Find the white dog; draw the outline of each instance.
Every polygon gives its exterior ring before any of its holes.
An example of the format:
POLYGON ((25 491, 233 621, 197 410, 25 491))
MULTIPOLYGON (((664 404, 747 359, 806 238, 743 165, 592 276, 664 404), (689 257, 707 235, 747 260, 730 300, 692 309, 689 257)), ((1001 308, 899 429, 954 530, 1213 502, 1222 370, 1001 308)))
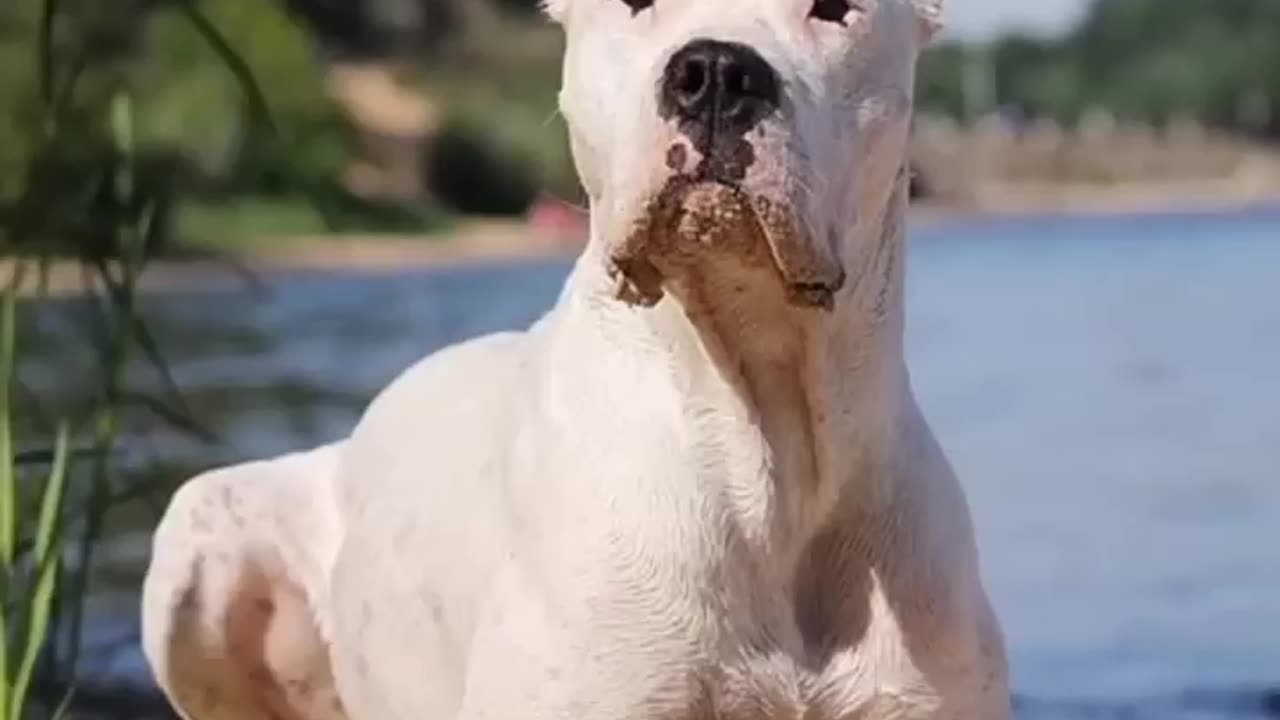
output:
POLYGON ((480 339, 428 358, 384 392, 348 441, 313 452, 208 474, 183 488, 158 532, 144 599, 144 645, 158 679, 178 709, 194 720, 869 720, 912 719, 999 720, 1009 715, 1003 640, 983 590, 967 502, 913 400, 903 358, 903 228, 907 199, 905 160, 916 55, 938 22, 941 0, 553 0, 547 10, 568 29, 563 105, 579 170, 591 200, 591 238, 556 307, 529 332, 480 339))

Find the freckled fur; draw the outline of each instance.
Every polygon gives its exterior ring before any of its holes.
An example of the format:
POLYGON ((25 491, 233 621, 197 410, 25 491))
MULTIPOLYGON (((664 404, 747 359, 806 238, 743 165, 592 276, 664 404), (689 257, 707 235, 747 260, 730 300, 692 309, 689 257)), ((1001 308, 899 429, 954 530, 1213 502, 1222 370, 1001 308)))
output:
POLYGON ((218 471, 191 481, 175 499, 159 531, 144 593, 144 645, 158 680, 182 713, 193 720, 999 720, 1010 717, 1003 640, 983 590, 970 519, 961 490, 913 400, 903 357, 903 227, 907 189, 903 168, 915 54, 937 21, 942 0, 866 0, 845 27, 809 20, 805 0, 663 0, 637 16, 617 0, 548 0, 546 8, 568 34, 562 104, 592 212, 591 240, 554 309, 529 331, 479 339, 438 353, 408 371, 377 399, 349 439, 318 451, 218 471), (709 185, 696 177, 702 159, 656 111, 654 86, 667 57, 699 36, 748 44, 777 70, 785 89, 782 108, 746 138, 737 185, 709 185))

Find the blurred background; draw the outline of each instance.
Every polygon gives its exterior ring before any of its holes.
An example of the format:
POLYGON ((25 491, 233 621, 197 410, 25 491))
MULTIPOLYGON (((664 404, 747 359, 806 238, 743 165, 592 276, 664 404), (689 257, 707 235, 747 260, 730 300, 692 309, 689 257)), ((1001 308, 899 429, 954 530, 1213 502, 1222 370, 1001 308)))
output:
MULTIPOLYGON (((551 306, 586 231, 583 203, 556 108, 561 37, 528 0, 3 0, 0 4, 0 282, 0 717, 166 718, 138 651, 137 594, 154 525, 178 482, 207 467, 313 445, 346 435, 374 393, 427 352, 481 333, 526 326, 551 306)), ((1276 0, 950 0, 951 27, 923 59, 911 160, 914 180, 908 351, 918 394, 971 495, 988 584, 1009 636, 1019 718, 1239 719, 1280 717, 1280 10, 1276 0)))

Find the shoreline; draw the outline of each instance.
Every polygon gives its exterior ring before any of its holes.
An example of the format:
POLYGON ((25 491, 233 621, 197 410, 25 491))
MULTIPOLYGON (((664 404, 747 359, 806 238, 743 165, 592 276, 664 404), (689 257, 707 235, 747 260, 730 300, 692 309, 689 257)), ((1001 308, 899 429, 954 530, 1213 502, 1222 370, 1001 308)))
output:
POLYGON ((948 213, 946 207, 940 208, 947 219, 966 216, 988 218, 1042 216, 1107 217, 1170 214, 1215 214, 1250 211, 1261 208, 1280 207, 1280 178, 1273 184, 1269 182, 1250 188, 1227 192, 1218 182, 1174 181, 1121 186, 1065 185, 1032 182, 989 184, 980 190, 980 200, 971 207, 948 213))
MULTIPOLYGON (((270 276, 288 273, 387 273, 407 270, 458 269, 492 264, 562 259, 568 261, 577 256, 585 242, 585 231, 538 230, 522 219, 474 219, 461 221, 455 230, 442 235, 368 235, 352 234, 291 239, 252 250, 227 253, 225 260, 168 258, 151 261, 140 288, 145 293, 182 290, 213 291, 232 285, 269 285, 270 276)), ((1095 187, 1053 193, 1029 202, 1036 189, 1000 199, 1001 192, 972 208, 925 201, 914 202, 909 214, 909 223, 931 225, 955 222, 1026 218, 1049 215, 1060 217, 1097 218, 1168 213, 1206 215, 1280 207, 1280 192, 1260 193, 1247 197, 1225 197, 1220 193, 1197 194, 1193 197, 1177 197, 1164 192, 1157 197, 1151 189, 1118 188, 1112 191, 1095 187)), ((87 292, 80 266, 70 261, 55 261, 50 268, 45 294, 51 297, 77 296, 87 292)), ((33 278, 20 289, 20 295, 29 297, 41 294, 33 278)), ((16 261, 11 258, 0 259, 0 276, 9 276, 16 261)))

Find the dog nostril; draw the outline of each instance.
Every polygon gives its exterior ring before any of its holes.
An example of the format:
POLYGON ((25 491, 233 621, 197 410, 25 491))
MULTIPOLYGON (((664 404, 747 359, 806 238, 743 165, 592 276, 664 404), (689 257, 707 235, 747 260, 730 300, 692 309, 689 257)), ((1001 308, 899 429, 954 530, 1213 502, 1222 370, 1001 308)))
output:
POLYGON ((744 97, 751 95, 751 83, 750 76, 739 64, 729 64, 724 70, 723 77, 727 94, 731 97, 744 97))
POLYGON ((700 58, 691 58, 680 67, 676 90, 681 99, 689 103, 696 102, 703 94, 708 86, 709 74, 706 62, 700 58))

